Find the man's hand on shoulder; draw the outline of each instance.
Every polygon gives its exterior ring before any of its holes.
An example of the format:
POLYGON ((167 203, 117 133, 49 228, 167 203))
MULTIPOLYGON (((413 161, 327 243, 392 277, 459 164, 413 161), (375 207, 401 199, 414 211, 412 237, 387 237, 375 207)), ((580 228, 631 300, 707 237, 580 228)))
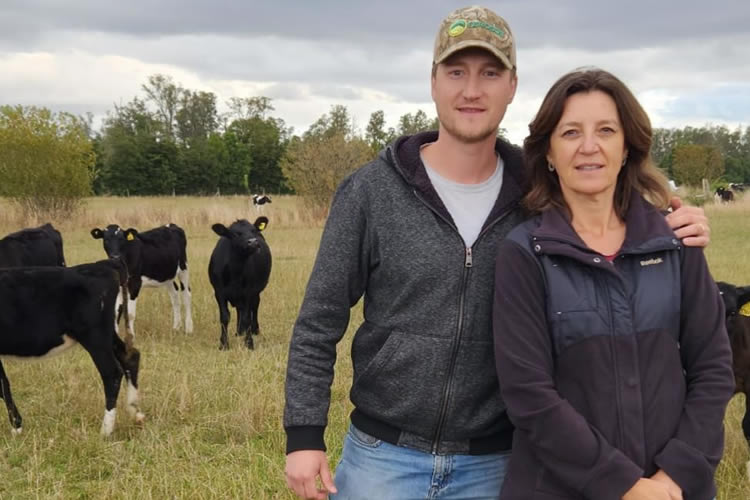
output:
POLYGON ((674 197, 669 201, 673 212, 666 216, 667 222, 684 245, 698 247, 707 247, 710 241, 710 227, 706 216, 702 208, 684 205, 679 197, 674 197))
POLYGON ((300 450, 292 452, 287 455, 285 473, 288 487, 293 490, 298 497, 305 499, 325 500, 329 493, 337 493, 328 464, 325 452, 320 450, 300 450), (318 487, 317 481, 319 477, 322 488, 318 487))

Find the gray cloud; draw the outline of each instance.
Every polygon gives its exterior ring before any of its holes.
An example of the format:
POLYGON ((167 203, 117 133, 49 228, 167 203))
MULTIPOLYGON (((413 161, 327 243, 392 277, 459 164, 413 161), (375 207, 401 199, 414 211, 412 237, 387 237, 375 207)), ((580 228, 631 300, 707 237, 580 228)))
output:
MULTIPOLYGON (((360 2, 320 1, 168 1, 5 0, 0 7, 0 73, 0 94, 5 102, 35 103, 72 111, 89 110, 101 115, 116 102, 131 100, 149 73, 167 73, 187 87, 218 92, 221 101, 233 95, 266 95, 278 102, 280 116, 298 127, 327 111, 337 101, 362 114, 385 108, 391 113, 412 111, 430 105, 429 74, 433 34, 443 16, 460 4, 441 0, 360 2)), ((719 89, 749 81, 750 3, 744 0, 691 4, 675 0, 660 2, 640 0, 616 3, 596 1, 509 0, 497 11, 511 23, 519 46, 519 92, 504 124, 523 131, 549 85, 564 72, 581 65, 597 64, 616 73, 639 94, 650 96, 656 116, 671 117, 697 110, 695 102, 703 102, 701 116, 730 116, 747 121, 746 107, 719 98, 719 89)), ((736 92, 727 98, 746 103, 736 92)))

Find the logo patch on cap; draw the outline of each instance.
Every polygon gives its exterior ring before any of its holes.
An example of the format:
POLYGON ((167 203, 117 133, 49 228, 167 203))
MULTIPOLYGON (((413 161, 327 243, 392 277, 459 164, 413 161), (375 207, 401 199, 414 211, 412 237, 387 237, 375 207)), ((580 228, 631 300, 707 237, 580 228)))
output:
POLYGON ((460 36, 465 30, 467 26, 467 21, 464 19, 458 19, 452 23, 448 30, 449 36, 453 37, 460 36))

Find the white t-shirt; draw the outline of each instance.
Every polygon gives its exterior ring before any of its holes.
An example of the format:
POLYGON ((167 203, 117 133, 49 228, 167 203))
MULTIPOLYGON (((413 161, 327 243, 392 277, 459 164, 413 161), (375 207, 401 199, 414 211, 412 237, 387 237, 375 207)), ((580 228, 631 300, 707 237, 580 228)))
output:
POLYGON ((502 185, 503 171, 504 166, 502 159, 498 156, 495 172, 484 182, 477 184, 464 184, 455 182, 443 177, 427 164, 424 157, 420 155, 430 180, 432 184, 454 221, 460 234, 464 241, 467 248, 473 245, 480 232, 483 225, 496 201, 502 185))

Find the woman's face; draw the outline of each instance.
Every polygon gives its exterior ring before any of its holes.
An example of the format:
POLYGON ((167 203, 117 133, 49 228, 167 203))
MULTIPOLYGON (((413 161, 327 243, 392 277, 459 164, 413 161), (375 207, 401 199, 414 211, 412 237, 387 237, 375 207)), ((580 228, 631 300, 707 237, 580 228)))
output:
POLYGON ((614 196, 617 178, 626 154, 624 134, 615 102, 607 93, 597 90, 577 93, 567 97, 563 113, 550 138, 550 145, 547 157, 548 162, 555 167, 565 199, 605 195, 614 196))

